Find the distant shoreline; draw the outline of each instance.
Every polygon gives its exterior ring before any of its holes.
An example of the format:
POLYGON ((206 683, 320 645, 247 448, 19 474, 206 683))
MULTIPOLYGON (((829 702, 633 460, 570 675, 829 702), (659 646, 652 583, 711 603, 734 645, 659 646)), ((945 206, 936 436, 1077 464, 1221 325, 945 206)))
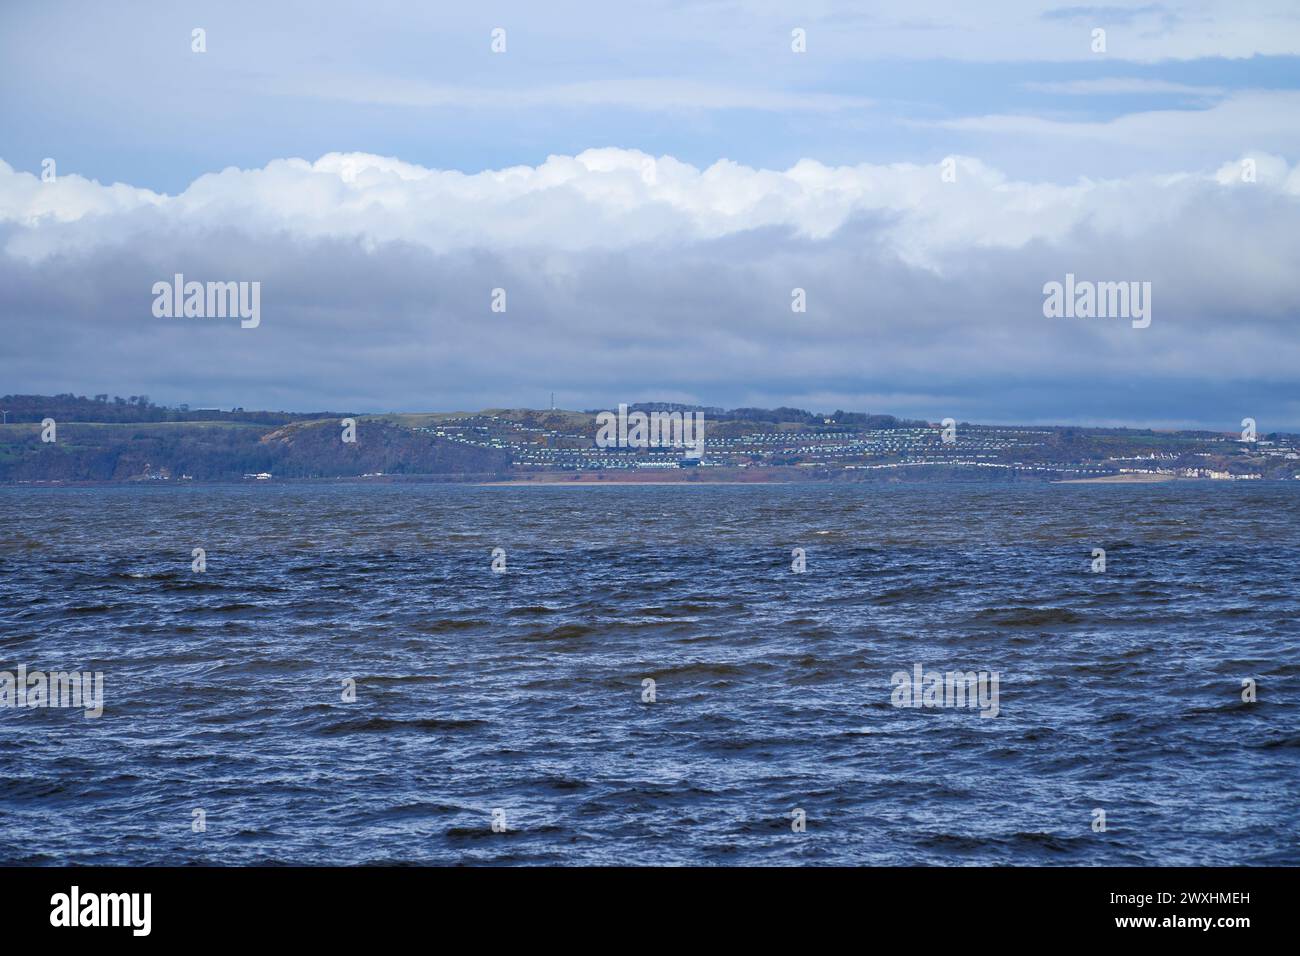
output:
MULTIPOLYGON (((548 480, 542 478, 497 480, 478 476, 450 475, 404 475, 271 478, 267 480, 213 479, 164 480, 126 479, 99 480, 89 479, 37 479, 0 481, 0 489, 43 488, 147 487, 162 488, 320 486, 341 485, 455 485, 486 488, 644 487, 753 486, 823 485, 876 487, 890 485, 943 485, 951 483, 994 486, 1034 484, 1041 485, 1085 484, 1118 485, 1164 484, 1168 483, 1230 485, 1237 482, 1165 475, 1129 474, 1054 480, 1008 476, 976 482, 954 478, 900 476, 883 479, 782 478, 774 477, 742 479, 728 478, 656 478, 612 477, 607 474, 605 478, 548 480)), ((1262 479, 1263 484, 1296 484, 1283 479, 1262 479)))
POLYGON ((700 479, 696 480, 640 480, 636 479, 598 480, 583 481, 570 479, 560 481, 514 480, 474 483, 480 487, 613 487, 642 486, 697 486, 708 485, 712 486, 814 484, 845 484, 845 482, 820 481, 811 479, 802 481, 766 479, 749 481, 725 479, 721 480, 700 479))
MULTIPOLYGON (((1063 479, 1051 482, 1053 484, 1136 484, 1172 482, 1181 480, 1176 476, 1170 475, 1131 473, 1079 479, 1063 479)), ((1209 480, 1207 479, 1187 479, 1191 480, 1209 480)))
POLYGON ((958 434, 931 422, 863 413, 814 414, 800 409, 714 408, 651 403, 628 414, 647 415, 660 427, 633 442, 602 437, 601 412, 552 409, 488 409, 479 411, 366 414, 166 408, 134 396, 133 400, 66 395, 0 396, 11 424, 0 427, 0 481, 22 483, 173 481, 231 482, 264 476, 273 481, 457 482, 514 487, 536 484, 560 487, 594 484, 784 484, 822 482, 1007 481, 1109 484, 1141 484, 1191 478, 1300 479, 1300 435, 1269 431, 1252 442, 1246 433, 963 423, 958 434), (707 461, 685 457, 685 438, 670 427, 686 413, 711 416, 707 461))

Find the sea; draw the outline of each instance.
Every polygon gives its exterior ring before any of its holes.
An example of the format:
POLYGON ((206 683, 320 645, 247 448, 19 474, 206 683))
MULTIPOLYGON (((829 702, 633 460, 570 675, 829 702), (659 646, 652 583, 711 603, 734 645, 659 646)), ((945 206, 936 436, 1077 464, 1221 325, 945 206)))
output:
POLYGON ((1300 863, 1300 482, 1175 482, 1160 484, 901 483, 539 487, 275 482, 0 488, 0 673, 92 672, 102 678, 102 708, 19 704, 16 676, 0 705, 0 864, 239 865, 1271 865, 1300 863), (904 679, 974 672, 997 698, 907 692, 904 679))

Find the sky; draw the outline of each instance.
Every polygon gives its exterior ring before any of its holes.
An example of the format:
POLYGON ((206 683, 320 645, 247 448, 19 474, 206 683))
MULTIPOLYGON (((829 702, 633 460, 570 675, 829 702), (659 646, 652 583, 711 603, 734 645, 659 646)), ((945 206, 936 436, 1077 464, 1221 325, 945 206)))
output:
POLYGON ((863 2, 412 3, 0 3, 0 393, 110 393, 194 406, 374 412, 547 406, 594 409, 641 401, 862 411, 937 420, 1236 429, 1251 416, 1261 432, 1300 429, 1300 10, 1293 1, 1070 4, 1034 0, 863 2), (153 285, 180 272, 189 281, 260 282, 260 322, 155 316, 153 285), (1151 324, 1137 329, 1126 317, 1045 317, 1044 286, 1070 275, 1081 281, 1150 283, 1151 324))

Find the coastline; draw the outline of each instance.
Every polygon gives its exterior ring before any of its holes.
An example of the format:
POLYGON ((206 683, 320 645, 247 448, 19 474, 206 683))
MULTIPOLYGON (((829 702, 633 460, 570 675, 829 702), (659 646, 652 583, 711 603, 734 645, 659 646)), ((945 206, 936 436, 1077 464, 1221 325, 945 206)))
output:
MULTIPOLYGON (((400 475, 272 478, 266 482, 225 478, 186 480, 151 481, 138 479, 39 479, 0 481, 0 488, 87 488, 110 487, 197 488, 230 486, 269 487, 351 484, 370 485, 458 485, 470 487, 593 487, 815 485, 897 485, 946 484, 957 479, 919 479, 903 476, 878 479, 839 480, 828 478, 756 478, 743 480, 731 478, 665 479, 610 478, 586 480, 486 479, 480 476, 432 475, 400 475)), ((1046 485, 1083 484, 1133 485, 1174 483, 1215 484, 1231 485, 1235 482, 1161 475, 1125 475, 1053 480, 1012 477, 979 483, 991 485, 1034 484, 1046 485)), ((1294 484, 1283 479, 1264 479, 1267 484, 1294 484)))
POLYGON ((645 480, 625 479, 623 480, 603 480, 581 481, 574 480, 548 481, 515 480, 474 483, 479 487, 605 487, 678 486, 683 487, 714 486, 812 484, 816 483, 829 484, 833 482, 811 480, 799 482, 788 480, 756 480, 752 481, 730 480, 645 480))
MULTIPOLYGON (((1136 474, 1123 474, 1081 479, 1065 479, 1049 482, 1051 484, 1148 484, 1172 482, 1182 480, 1173 475, 1163 475, 1134 473, 1136 474)), ((1186 479, 1190 480, 1201 480, 1199 479, 1186 479)))

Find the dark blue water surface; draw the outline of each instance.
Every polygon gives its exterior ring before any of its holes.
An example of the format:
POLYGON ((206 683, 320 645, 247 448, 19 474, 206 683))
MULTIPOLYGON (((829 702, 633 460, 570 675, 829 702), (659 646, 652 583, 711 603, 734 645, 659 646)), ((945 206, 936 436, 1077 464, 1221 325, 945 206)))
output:
POLYGON ((1300 864, 1299 484, 1205 483, 1146 485, 907 484, 540 488, 422 485, 152 486, 0 489, 0 668, 102 670, 106 711, 97 721, 69 709, 0 709, 0 863, 38 863, 1159 864, 1300 864), (890 675, 914 666, 1000 673, 1000 716, 988 720, 973 709, 892 707, 890 675), (1107 572, 1089 573, 1092 548, 1107 550, 1107 572), (207 573, 191 572, 192 548, 207 549, 207 573), (791 550, 806 548, 807 572, 791 573, 791 550), (1245 677, 1258 680, 1258 703, 1241 701, 1245 677), (507 573, 491 572, 491 550, 506 549, 507 573), (643 678, 657 682, 657 702, 642 703, 643 678), (793 809, 807 811, 807 832, 792 832, 793 809), (1108 832, 1093 832, 1094 808, 1106 810, 1108 832), (342 701, 344 678, 356 679, 357 701, 342 701), (193 809, 206 811, 206 832, 192 832, 193 809), (492 810, 504 810, 507 832, 492 832, 492 810))

